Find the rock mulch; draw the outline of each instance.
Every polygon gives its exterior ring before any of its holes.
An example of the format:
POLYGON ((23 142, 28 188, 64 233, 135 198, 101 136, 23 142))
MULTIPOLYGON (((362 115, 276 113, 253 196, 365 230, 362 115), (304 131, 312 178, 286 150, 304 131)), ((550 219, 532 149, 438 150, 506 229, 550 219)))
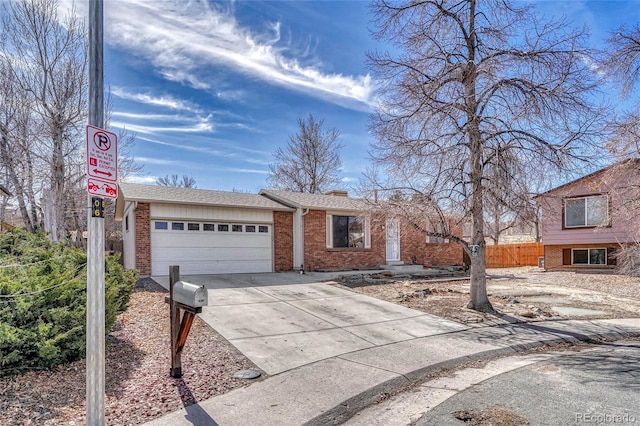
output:
MULTIPOLYGON (((170 359, 169 344, 169 307, 164 303, 165 291, 150 279, 140 281, 126 312, 121 314, 106 340, 106 398, 105 416, 107 425, 137 425, 181 408, 254 382, 233 377, 238 371, 257 367, 201 320, 195 319, 182 356, 183 379, 174 379, 169 376, 170 359)), ((48 371, 34 371, 10 378, 0 378, 0 425, 81 425, 85 423, 85 362, 79 361, 48 371)))
POLYGON ((396 275, 373 279, 358 275, 339 280, 337 285, 362 294, 401 304, 407 307, 442 317, 474 327, 522 322, 541 321, 569 318, 574 319, 640 317, 640 278, 611 274, 594 274, 567 272, 545 272, 535 266, 505 269, 489 269, 487 284, 489 299, 499 315, 480 313, 466 308, 469 298, 469 281, 451 279, 426 279, 417 276, 405 278, 396 275), (592 316, 564 315, 554 310, 553 302, 535 301, 531 296, 549 295, 566 300, 574 308, 604 311, 601 315, 592 316))

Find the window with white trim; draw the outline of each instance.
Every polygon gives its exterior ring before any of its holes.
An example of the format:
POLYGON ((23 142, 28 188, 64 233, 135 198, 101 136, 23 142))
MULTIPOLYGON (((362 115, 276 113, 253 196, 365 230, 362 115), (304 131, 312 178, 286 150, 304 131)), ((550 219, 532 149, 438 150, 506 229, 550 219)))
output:
POLYGON ((607 248, 590 248, 588 249, 572 249, 572 264, 577 265, 607 265, 607 248))
POLYGON ((605 195, 594 196, 565 199, 565 228, 582 227, 592 227, 605 225, 608 219, 608 197, 605 195))
POLYGON ((362 216, 340 215, 327 215, 327 248, 371 248, 370 237, 370 226, 369 219, 362 216))

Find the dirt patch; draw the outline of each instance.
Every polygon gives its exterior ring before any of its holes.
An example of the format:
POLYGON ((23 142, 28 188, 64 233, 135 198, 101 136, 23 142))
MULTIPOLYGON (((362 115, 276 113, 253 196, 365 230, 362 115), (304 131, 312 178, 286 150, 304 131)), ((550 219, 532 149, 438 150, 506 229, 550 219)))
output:
POLYGON ((526 426, 531 424, 527 419, 506 408, 500 407, 491 407, 481 411, 470 411, 466 410, 453 412, 451 414, 457 419, 471 426, 526 426))
MULTIPOLYGON (((106 387, 105 416, 107 425, 134 425, 144 423, 162 415, 253 382, 235 378, 234 374, 240 370, 257 367, 199 318, 195 319, 182 356, 183 379, 174 379, 169 376, 170 361, 169 328, 169 306, 164 303, 165 291, 150 279, 139 281, 126 312, 121 314, 106 340, 106 387)), ((0 379, 0 425, 80 425, 85 423, 85 361, 79 361, 48 371, 35 371, 14 377, 0 379)))
POLYGON ((518 268, 488 270, 487 287, 490 301, 498 315, 480 313, 466 308, 469 298, 469 280, 399 280, 393 281, 393 277, 386 277, 386 281, 378 283, 364 282, 357 285, 336 285, 358 293, 382 299, 471 326, 481 326, 565 319, 640 318, 640 279, 617 275, 590 275, 571 272, 544 272, 537 268, 518 268), (567 307, 604 312, 597 315, 582 310, 582 315, 560 314, 554 307, 567 307))

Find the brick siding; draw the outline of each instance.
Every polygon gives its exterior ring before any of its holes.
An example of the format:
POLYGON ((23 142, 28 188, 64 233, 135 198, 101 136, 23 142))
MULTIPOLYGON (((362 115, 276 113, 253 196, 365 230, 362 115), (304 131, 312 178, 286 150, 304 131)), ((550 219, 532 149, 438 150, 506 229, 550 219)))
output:
POLYGON ((136 255, 135 266, 140 275, 151 275, 151 260, 150 213, 150 205, 147 203, 139 203, 135 210, 135 229, 136 233, 135 238, 135 245, 136 255))
POLYGON ((424 265, 425 261, 434 266, 443 265, 463 265, 463 249, 461 245, 450 240, 450 243, 427 243, 427 235, 410 224, 401 220, 400 250, 401 260, 406 264, 415 264, 424 265))
POLYGON ((304 249, 305 269, 309 270, 332 269, 349 269, 377 267, 385 263, 386 244, 384 230, 381 225, 385 222, 378 218, 371 218, 371 248, 326 248, 326 211, 310 210, 304 217, 304 249))
POLYGON ((276 272, 287 271, 293 270, 293 214, 290 212, 286 212, 274 211, 274 227, 273 231, 274 237, 274 267, 276 272))

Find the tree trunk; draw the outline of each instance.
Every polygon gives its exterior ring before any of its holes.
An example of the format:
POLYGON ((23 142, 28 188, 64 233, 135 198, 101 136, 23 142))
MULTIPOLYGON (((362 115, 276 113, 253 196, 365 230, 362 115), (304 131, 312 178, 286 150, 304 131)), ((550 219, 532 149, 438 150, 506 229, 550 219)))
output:
POLYGON ((63 147, 62 146, 63 142, 60 128, 54 128, 53 152, 53 156, 51 164, 51 172, 52 176, 51 185, 53 203, 52 210, 52 222, 51 237, 53 241, 64 241, 66 236, 65 215, 65 202, 64 183, 65 175, 63 147))
POLYGON ((486 268, 484 226, 484 213, 483 198, 484 194, 482 158, 483 150, 482 136, 480 130, 480 124, 477 109, 476 89, 477 69, 475 62, 476 37, 475 32, 475 1, 471 1, 469 11, 469 24, 470 32, 467 41, 468 57, 463 82, 466 93, 466 103, 468 122, 468 136, 470 151, 470 169, 469 174, 471 185, 472 245, 477 247, 471 254, 470 301, 467 307, 477 311, 491 313, 495 312, 488 298, 486 288, 486 268))

